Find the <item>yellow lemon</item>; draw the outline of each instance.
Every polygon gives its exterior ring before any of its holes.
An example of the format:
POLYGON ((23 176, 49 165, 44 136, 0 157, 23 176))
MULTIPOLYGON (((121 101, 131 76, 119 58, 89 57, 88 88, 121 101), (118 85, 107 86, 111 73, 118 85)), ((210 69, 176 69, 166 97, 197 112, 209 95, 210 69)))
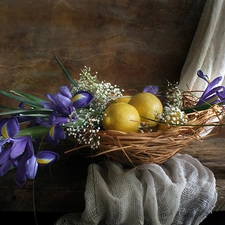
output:
POLYGON ((115 98, 115 102, 123 102, 128 103, 131 98, 131 96, 123 96, 121 97, 120 97, 116 99, 115 98))
POLYGON ((102 122, 104 130, 116 130, 126 132, 126 133, 131 132, 137 132, 140 124, 140 117, 138 112, 135 107, 127 103, 123 102, 117 102, 109 105, 106 109, 104 113, 102 122))
POLYGON ((158 123, 151 120, 156 120, 156 115, 161 114, 163 110, 163 106, 160 100, 156 95, 150 93, 144 92, 140 92, 142 93, 138 93, 131 97, 130 101, 128 103, 135 107, 139 113, 140 117, 141 117, 141 121, 146 123, 147 124, 152 127, 156 126, 158 123), (149 119, 144 119, 144 118, 148 118, 149 119))

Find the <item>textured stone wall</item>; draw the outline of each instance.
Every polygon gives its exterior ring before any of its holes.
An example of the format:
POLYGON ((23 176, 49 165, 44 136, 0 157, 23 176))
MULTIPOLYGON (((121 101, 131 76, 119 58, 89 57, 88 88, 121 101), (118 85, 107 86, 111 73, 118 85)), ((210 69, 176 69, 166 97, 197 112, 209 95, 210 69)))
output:
MULTIPOLYGON (((167 80, 174 81, 179 80, 179 76, 194 34, 204 5, 205 0, 122 0, 118 1, 112 0, 31 0, 27 1, 15 0, 2 0, 0 6, 0 44, 1 48, 0 61, 0 89, 8 91, 12 89, 31 93, 41 97, 45 93, 55 93, 61 85, 70 84, 55 61, 54 54, 58 57, 73 77, 77 79, 81 68, 88 65, 93 72, 98 71, 100 80, 106 80, 127 90, 131 89, 142 90, 146 84, 166 84, 167 80)), ((1 104, 8 105, 15 104, 0 95, 1 104)))

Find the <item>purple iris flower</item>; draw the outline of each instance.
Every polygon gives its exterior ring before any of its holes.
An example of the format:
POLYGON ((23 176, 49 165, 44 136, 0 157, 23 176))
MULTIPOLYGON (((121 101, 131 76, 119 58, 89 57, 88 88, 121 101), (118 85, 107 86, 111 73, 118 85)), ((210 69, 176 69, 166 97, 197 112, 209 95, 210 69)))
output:
POLYGON ((0 161, 0 176, 4 176, 9 170, 12 167, 16 167, 17 169, 15 176, 15 180, 18 185, 20 186, 25 182, 27 177, 30 178, 34 178, 36 174, 37 170, 37 168, 35 164, 33 162, 33 166, 26 169, 26 165, 29 164, 30 161, 34 154, 33 146, 32 141, 30 136, 22 136, 20 137, 10 138, 10 140, 7 140, 6 147, 5 145, 1 146, 0 161))
POLYGON ((50 106, 44 108, 49 108, 54 110, 57 106, 62 108, 67 107, 70 105, 71 105, 71 101, 72 95, 67 86, 62 86, 61 85, 60 90, 57 94, 46 94, 46 96, 50 101, 51 99, 51 103, 47 103, 44 103, 44 107, 47 104, 50 106))
POLYGON ((60 89, 59 93, 55 94, 47 94, 46 97, 52 102, 43 102, 42 105, 47 109, 52 109, 54 117, 58 117, 59 119, 58 121, 62 120, 61 124, 66 122, 69 115, 71 115, 74 110, 74 108, 71 101, 72 95, 70 91, 67 86, 61 86, 60 89))
POLYGON ((36 159, 39 165, 44 165, 51 164, 57 160, 59 159, 59 155, 57 153, 50 151, 44 150, 46 151, 42 150, 44 151, 40 151, 36 156, 36 159))
POLYGON ((203 93, 200 98, 196 105, 199 106, 199 105, 208 104, 214 104, 221 103, 225 101, 225 87, 223 86, 215 86, 222 80, 222 76, 217 77, 213 80, 210 83, 208 76, 204 74, 200 69, 197 73, 198 76, 203 79, 208 83, 208 85, 203 93))
MULTIPOLYGON (((53 111, 53 115, 57 117, 63 117, 67 119, 70 115, 74 113, 76 107, 77 108, 82 108, 87 106, 93 101, 94 97, 90 92, 86 91, 83 91, 77 92, 73 97, 68 87, 66 86, 61 86, 60 89, 59 93, 55 94, 48 94, 46 95, 51 102, 43 102, 42 105, 47 109, 52 109, 53 111)), ((77 116, 75 115, 73 120, 77 120, 77 116)), ((65 122, 66 121, 62 122, 65 123, 65 122)))
POLYGON ((34 179, 37 173, 38 168, 38 164, 45 165, 52 163, 60 157, 57 153, 49 151, 40 151, 35 158, 34 151, 32 141, 30 136, 21 136, 23 137, 19 137, 11 139, 9 147, 4 149, 0 154, 0 176, 4 176, 9 170, 12 166, 17 168, 16 169, 15 176, 15 181, 20 188, 24 183, 25 183, 27 179, 34 179))
POLYGON ((80 91, 78 92, 74 95, 72 99, 72 103, 75 108, 83 108, 89 105, 94 99, 94 98, 93 94, 87 91, 80 91))
POLYGON ((16 117, 11 117, 13 118, 3 118, 0 122, 0 133, 5 139, 14 137, 19 131, 20 127, 18 120, 16 117))
POLYGON ((59 93, 55 94, 48 94, 46 95, 51 102, 44 102, 41 104, 45 107, 43 108, 51 109, 53 110, 52 115, 48 118, 47 119, 43 118, 37 118, 37 122, 43 125, 43 126, 50 127, 50 131, 47 138, 53 146, 54 145, 58 144, 59 140, 61 139, 65 139, 66 137, 65 133, 62 127, 60 126, 66 123, 67 123, 69 118, 75 121, 75 120, 79 119, 75 111, 76 108, 82 108, 87 106, 93 101, 94 97, 90 92, 86 91, 81 91, 77 92, 73 97, 68 87, 66 86, 61 86, 60 89, 59 93))
POLYGON ((37 118, 37 122, 41 124, 46 127, 50 128, 50 129, 47 136, 47 141, 51 143, 53 146, 59 143, 60 139, 65 139, 66 137, 65 131, 64 130, 61 125, 62 124, 67 121, 67 118, 61 117, 56 117, 53 115, 48 118, 49 119, 37 118), (65 118, 65 122, 64 120, 65 118))
POLYGON ((149 85, 145 87, 143 91, 144 92, 152 93, 152 94, 156 95, 157 94, 159 90, 158 86, 153 86, 149 85))
POLYGON ((198 70, 197 73, 198 76, 203 79, 208 83, 210 83, 210 81, 208 75, 204 74, 201 70, 198 70))
POLYGON ((72 113, 71 109, 74 110, 74 108, 72 107, 78 108, 82 107, 86 107, 88 105, 93 101, 94 97, 90 92, 86 91, 81 91, 77 92, 73 97, 68 87, 66 86, 61 86, 60 89, 59 93, 55 94, 47 94, 46 97, 52 102, 46 102, 42 103, 43 107, 48 109, 57 110, 62 109, 62 112, 65 111, 68 113, 72 113), (68 110, 69 108, 69 112, 68 110))
POLYGON ((58 125, 54 126, 51 126, 50 130, 48 134, 47 139, 52 145, 56 145, 58 144, 60 139, 65 139, 66 137, 66 135, 62 127, 58 125))
MULTIPOLYGON (((30 136, 13 137, 18 134, 19 130, 19 124, 18 119, 14 117, 15 118, 3 119, 0 123, 0 128, 1 134, 3 138, 0 142, 0 176, 1 176, 5 175, 12 166, 17 167, 16 175, 15 180, 16 178, 16 183, 20 186, 24 181, 26 176, 30 177, 32 176, 28 173, 31 171, 25 171, 24 169, 24 165, 29 162, 30 159, 34 154, 33 146, 32 141, 30 136), (24 174, 29 174, 25 176, 24 174)), ((36 170, 35 165, 32 170, 32 174, 36 176, 36 170)))
POLYGON ((37 173, 38 165, 36 159, 34 155, 34 150, 31 137, 29 136, 22 136, 24 137, 19 137, 20 139, 24 138, 24 140, 20 140, 21 148, 20 146, 21 151, 19 151, 19 146, 13 149, 10 155, 12 157, 16 159, 20 157, 21 157, 20 161, 18 162, 17 169, 15 175, 15 180, 18 186, 20 187, 26 182, 27 178, 30 179, 34 179, 37 173))
POLYGON ((55 115, 53 111, 53 114, 48 117, 49 118, 44 118, 38 117, 37 120, 38 123, 46 127, 50 127, 56 125, 62 125, 66 123, 67 121, 68 123, 68 118, 60 116, 55 115))
MULTIPOLYGON (((50 151, 40 151, 36 156, 29 151, 25 151, 24 154, 18 164, 17 169, 15 176, 16 183, 17 183, 20 188, 24 183, 25 183, 27 179, 34 179, 36 176, 38 168, 39 165, 44 166, 42 165, 47 165, 52 163, 59 159, 59 155, 57 153, 50 151)), ((28 143, 30 146, 28 147, 32 147, 32 142, 29 141, 28 143)), ((33 148, 28 148, 28 150, 31 149, 33 148)))
POLYGON ((37 173, 38 167, 40 164, 41 166, 50 164, 58 160, 59 156, 57 153, 50 151, 40 151, 35 157, 35 155, 31 153, 33 152, 25 151, 24 154, 18 164, 17 169, 15 176, 16 182, 20 188, 24 183, 25 183, 27 179, 34 179, 37 173))
POLYGON ((19 124, 17 118, 10 118, 8 119, 3 119, 0 123, 0 128, 1 134, 3 138, 0 141, 0 176, 4 176, 10 169, 11 167, 15 167, 17 169, 15 175, 15 180, 18 186, 21 187, 27 179, 34 179, 37 173, 38 164, 40 161, 42 165, 51 163, 55 161, 55 160, 59 158, 58 154, 50 151, 45 152, 39 152, 36 159, 34 154, 34 150, 32 141, 31 136, 24 136, 14 137, 19 131, 19 124))
POLYGON ((55 115, 51 115, 50 117, 46 119, 42 118, 37 118, 37 122, 50 129, 47 136, 47 141, 51 143, 53 146, 59 143, 60 139, 65 139, 66 137, 65 131, 64 130, 61 125, 67 122, 68 119, 64 117, 56 117, 55 115))

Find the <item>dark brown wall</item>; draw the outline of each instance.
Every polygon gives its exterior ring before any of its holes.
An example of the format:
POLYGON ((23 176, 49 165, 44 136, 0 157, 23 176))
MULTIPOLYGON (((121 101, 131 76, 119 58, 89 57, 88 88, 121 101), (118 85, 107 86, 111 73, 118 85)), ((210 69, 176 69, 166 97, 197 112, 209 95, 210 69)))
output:
MULTIPOLYGON (((106 80, 127 89, 132 88, 140 90, 147 84, 166 84, 167 79, 171 81, 179 80, 179 76, 206 0, 131 0, 122 0, 118 1, 110 0, 53 0, 37 1, 3 0, 0 6, 0 45, 1 49, 0 60, 0 89, 7 90, 13 89, 30 93, 42 97, 43 93, 56 92, 61 85, 69 84, 54 58, 55 53, 73 77, 77 79, 81 69, 85 66, 90 66, 93 72, 98 71, 100 80, 106 80)), ((1 104, 12 104, 12 103, 1 96, 1 104)))

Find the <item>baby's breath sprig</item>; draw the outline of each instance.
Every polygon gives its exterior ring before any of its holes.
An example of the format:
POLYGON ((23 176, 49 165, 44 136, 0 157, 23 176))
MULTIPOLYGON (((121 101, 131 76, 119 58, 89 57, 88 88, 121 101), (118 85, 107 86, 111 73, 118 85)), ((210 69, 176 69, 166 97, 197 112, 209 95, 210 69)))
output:
POLYGON ((188 118, 186 114, 179 108, 177 106, 173 106, 168 104, 168 105, 165 106, 162 114, 161 114, 159 119, 167 124, 174 125, 183 125, 187 123, 188 122, 188 118))
POLYGON ((120 89, 118 85, 112 85, 111 83, 103 81, 100 82, 97 78, 98 72, 95 72, 95 75, 93 75, 92 76, 90 67, 85 66, 81 71, 80 75, 80 79, 76 81, 77 85, 78 86, 73 86, 71 92, 72 94, 77 92, 81 90, 85 90, 91 92, 94 96, 95 97, 93 103, 92 101, 92 106, 96 107, 99 109, 104 110, 108 104, 108 103, 117 98, 123 96, 122 92, 125 91, 120 89))
POLYGON ((100 138, 98 135, 98 133, 101 128, 102 113, 97 111, 90 107, 87 108, 83 108, 78 110, 77 114, 78 116, 78 120, 66 124, 66 129, 68 136, 71 136, 77 140, 79 144, 89 145, 92 149, 97 149, 100 143, 100 138))
POLYGON ((102 126, 101 122, 102 122, 103 113, 108 105, 114 100, 119 97, 123 96, 122 92, 125 91, 120 89, 118 85, 112 85, 111 83, 103 81, 100 82, 97 78, 98 73, 96 71, 95 75, 91 75, 91 68, 86 66, 81 70, 80 77, 76 82, 76 86, 72 85, 71 92, 73 94, 80 91, 89 91, 94 95, 94 99, 91 104, 87 107, 80 109, 76 111, 76 115, 78 116, 78 120, 71 123, 66 124, 66 129, 69 136, 73 136, 78 142, 80 144, 88 145, 95 149, 99 147, 100 141, 100 136, 98 136, 98 132, 99 132, 102 126))
POLYGON ((168 80, 168 84, 167 87, 165 100, 164 104, 170 106, 178 107, 180 110, 183 106, 182 93, 179 88, 178 86, 178 82, 172 83, 171 84, 168 80))
POLYGON ((181 110, 183 106, 183 103, 182 94, 178 86, 178 84, 177 82, 172 84, 168 80, 168 86, 166 92, 166 96, 165 98, 163 111, 161 115, 158 115, 158 119, 159 119, 167 124, 174 125, 182 125, 187 123, 188 121, 187 115, 181 110))

